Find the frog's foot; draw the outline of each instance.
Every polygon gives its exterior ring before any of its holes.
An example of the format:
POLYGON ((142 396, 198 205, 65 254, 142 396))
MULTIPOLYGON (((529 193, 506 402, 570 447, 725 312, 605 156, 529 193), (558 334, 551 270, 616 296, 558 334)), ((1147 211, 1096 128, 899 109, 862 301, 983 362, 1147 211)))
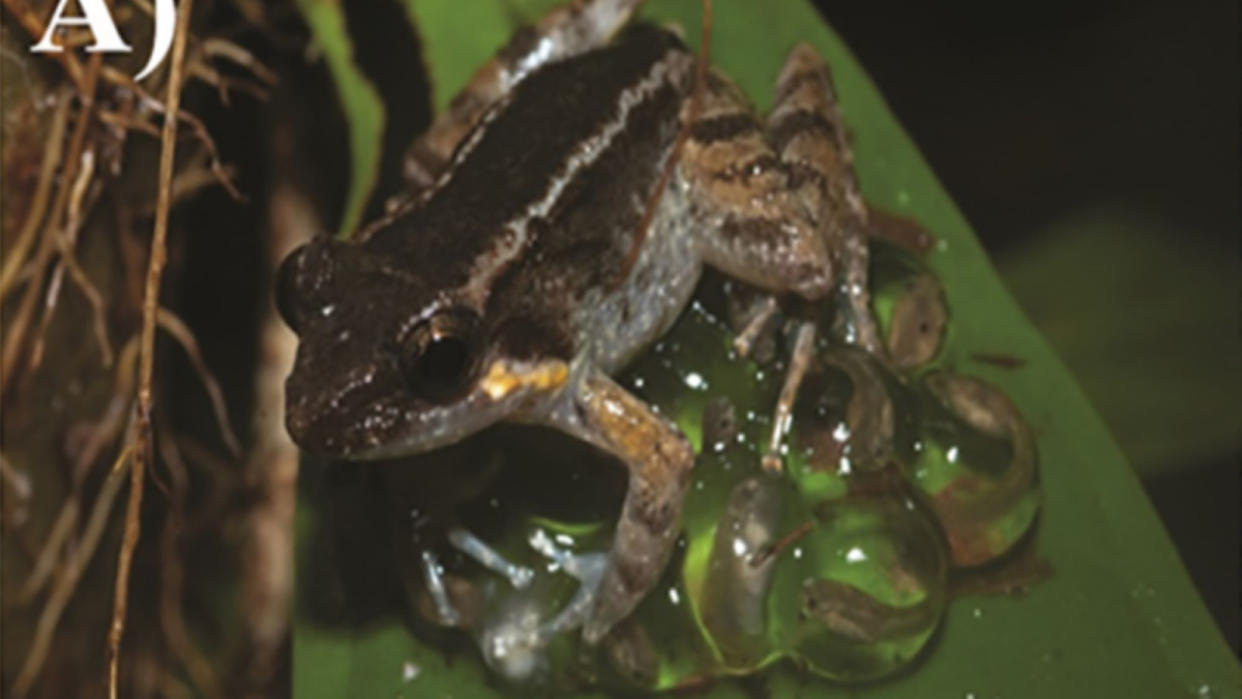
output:
POLYGON ((656 584, 673 551, 679 529, 681 509, 695 457, 688 440, 672 424, 600 371, 590 369, 579 383, 551 413, 550 423, 619 457, 630 471, 629 483, 611 550, 596 590, 587 592, 588 615, 583 625, 583 636, 588 643, 596 643, 618 622, 628 615, 656 584))
POLYGON ((506 578, 515 589, 525 589, 534 578, 534 571, 529 568, 512 563, 472 533, 462 527, 454 527, 448 531, 448 540, 452 546, 484 567, 506 578))
POLYGON ((816 325, 812 322, 803 322, 799 326, 785 379, 774 410, 772 430, 767 451, 760 462, 764 470, 777 473, 783 469, 783 442, 792 424, 792 414, 798 391, 813 358, 816 330, 816 325))
MULTIPOLYGON (((428 548, 419 552, 419 561, 425 586, 430 598, 435 621, 444 626, 469 626, 473 623, 471 615, 463 612, 459 605, 460 594, 454 594, 454 590, 436 553, 428 548)), ((514 589, 522 590, 529 587, 536 573, 531 569, 511 562, 472 533, 461 527, 454 527, 447 532, 447 539, 452 546, 487 569, 505 578, 514 589)))
POLYGON ((557 548, 543 530, 539 528, 529 539, 530 546, 553 562, 555 566, 580 581, 581 585, 568 604, 552 618, 545 621, 537 598, 520 592, 504 604, 505 609, 484 627, 479 639, 485 662, 493 669, 514 681, 528 680, 546 664, 545 649, 558 636, 578 628, 586 621, 606 564, 606 556, 601 553, 576 554, 557 548))
POLYGON ((462 616, 450 599, 444 579, 444 571, 436 554, 429 550, 423 550, 420 555, 420 564, 425 584, 432 601, 438 622, 445 626, 459 626, 462 622, 462 616))
POLYGON ((756 347, 771 327, 772 323, 779 315, 780 305, 774 295, 766 294, 751 304, 749 308, 744 310, 744 322, 734 339, 733 346, 737 354, 743 359, 750 358, 756 347))
POLYGON ((607 563, 607 556, 601 553, 575 554, 557 547, 542 529, 535 531, 529 541, 531 547, 552 561, 562 570, 579 581, 580 587, 567 605, 552 619, 544 625, 545 632, 552 635, 570 631, 581 626, 586 620, 596 597, 607 563))

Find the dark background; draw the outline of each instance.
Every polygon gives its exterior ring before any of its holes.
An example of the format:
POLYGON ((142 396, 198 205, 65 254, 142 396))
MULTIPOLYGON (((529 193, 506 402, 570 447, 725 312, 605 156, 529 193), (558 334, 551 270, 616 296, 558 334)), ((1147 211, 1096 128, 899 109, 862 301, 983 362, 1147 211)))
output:
MULTIPOLYGON (((1018 255, 1052 223, 1100 205, 1159 220, 1170 230, 1174 245, 1227 259, 1233 273, 1239 270, 1239 10, 1237 2, 1065 2, 988 6, 974 3, 925 3, 900 0, 849 2, 814 0, 824 17, 852 48, 995 260, 1018 255)), ((1144 484, 1200 590, 1236 652, 1239 647, 1239 453, 1235 444, 1212 455, 1198 455, 1148 471, 1144 484)), ((1228 297, 1200 299, 1214 321, 1227 324, 1236 349, 1239 324, 1239 274, 1231 274, 1228 297)), ((1111 312, 1134 312, 1134 322, 1144 322, 1142 309, 1105 309, 1111 312)), ((1114 260, 1100 260, 1101 265, 1126 264, 1124 250, 1114 260)), ((1017 294, 1028 309, 1033 300, 1017 294)), ((1124 449, 1128 435, 1116 434, 1124 449)))

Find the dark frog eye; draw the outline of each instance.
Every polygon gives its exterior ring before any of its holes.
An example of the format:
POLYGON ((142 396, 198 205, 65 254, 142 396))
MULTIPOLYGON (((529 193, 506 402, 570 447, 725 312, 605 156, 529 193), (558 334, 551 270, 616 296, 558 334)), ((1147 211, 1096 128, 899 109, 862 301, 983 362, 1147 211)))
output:
POLYGON ((289 254, 280 265, 277 271, 273 290, 275 303, 279 314, 287 325, 297 334, 300 329, 300 307, 306 300, 299 298, 297 284, 301 257, 305 254, 306 247, 302 247, 289 254))
POLYGON ((431 400, 444 400, 459 394, 473 377, 478 363, 478 324, 476 314, 464 309, 440 310, 411 329, 400 343, 401 367, 409 387, 421 396, 431 400))

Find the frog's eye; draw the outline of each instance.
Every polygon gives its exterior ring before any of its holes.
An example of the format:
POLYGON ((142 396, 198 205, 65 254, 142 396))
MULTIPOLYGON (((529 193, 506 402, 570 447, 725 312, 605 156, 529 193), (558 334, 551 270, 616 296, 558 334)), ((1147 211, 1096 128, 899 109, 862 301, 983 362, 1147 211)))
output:
POLYGON ((299 297, 297 286, 300 258, 305 254, 305 247, 298 249, 286 257, 277 270, 274 287, 274 299, 278 312, 286 324, 296 333, 300 332, 300 318, 299 309, 301 301, 299 297))
POLYGON ((470 311, 460 309, 441 310, 414 326, 401 343, 401 367, 410 388, 422 396, 432 400, 444 400, 460 392, 473 376, 477 363, 477 317, 470 311))

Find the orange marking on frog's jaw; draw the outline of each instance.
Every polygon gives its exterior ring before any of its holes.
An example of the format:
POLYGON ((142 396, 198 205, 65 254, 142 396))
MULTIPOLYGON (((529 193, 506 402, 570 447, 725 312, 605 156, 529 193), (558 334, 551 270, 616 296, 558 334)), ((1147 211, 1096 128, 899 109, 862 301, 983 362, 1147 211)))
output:
POLYGON ((568 380, 569 368, 565 362, 557 360, 546 360, 531 365, 513 366, 501 359, 492 364, 480 382, 481 389, 493 400, 498 401, 523 388, 533 389, 537 391, 551 391, 559 388, 568 380))

